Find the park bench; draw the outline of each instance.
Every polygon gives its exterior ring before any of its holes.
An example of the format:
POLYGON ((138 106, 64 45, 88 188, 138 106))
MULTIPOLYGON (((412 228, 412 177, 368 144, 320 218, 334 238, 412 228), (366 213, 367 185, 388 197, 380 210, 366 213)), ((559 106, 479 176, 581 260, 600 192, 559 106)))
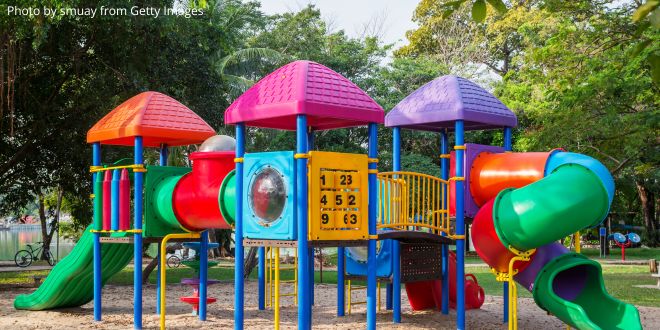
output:
POLYGON ((655 259, 651 259, 650 261, 649 259, 649 263, 651 274, 652 277, 657 278, 657 286, 660 290, 660 270, 657 266, 657 262, 655 259))

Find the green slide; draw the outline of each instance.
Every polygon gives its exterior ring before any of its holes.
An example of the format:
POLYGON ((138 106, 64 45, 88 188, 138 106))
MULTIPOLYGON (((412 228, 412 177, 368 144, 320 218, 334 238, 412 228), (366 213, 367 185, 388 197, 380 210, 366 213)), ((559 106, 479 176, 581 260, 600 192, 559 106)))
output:
POLYGON ((641 329, 639 312, 634 306, 616 299, 607 293, 603 280, 601 267, 599 263, 582 255, 574 253, 567 253, 549 262, 537 276, 533 290, 533 296, 537 304, 544 309, 552 313, 567 324, 578 329, 641 329), (573 289, 581 286, 581 290, 573 289))
MULTIPOLYGON (((51 271, 40 287, 30 295, 19 295, 14 302, 15 309, 38 310, 79 306, 89 302, 93 299, 93 235, 90 231, 91 226, 89 226, 69 255, 60 261, 51 271)), ((102 280, 105 284, 109 278, 124 268, 133 257, 133 244, 102 244, 102 280)), ((127 234, 112 234, 112 237, 122 237, 127 234)))

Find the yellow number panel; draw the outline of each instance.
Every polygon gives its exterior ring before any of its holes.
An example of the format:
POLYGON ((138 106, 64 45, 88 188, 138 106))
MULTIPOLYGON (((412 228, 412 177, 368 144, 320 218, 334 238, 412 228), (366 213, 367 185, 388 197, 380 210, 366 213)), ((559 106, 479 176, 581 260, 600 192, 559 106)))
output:
POLYGON ((334 207, 335 203, 335 192, 331 191, 321 191, 320 196, 319 203, 321 208, 325 208, 329 209, 334 207))
POLYGON ((360 193, 356 191, 351 191, 346 194, 346 207, 352 209, 360 208, 361 207, 360 202, 360 193))
POLYGON ((368 206, 368 160, 367 155, 342 153, 311 151, 309 161, 309 234, 309 240, 363 240, 368 238, 368 206))
POLYGON ((345 191, 336 191, 334 195, 334 208, 337 209, 343 209, 348 207, 347 194, 345 191))
POLYGON ((321 213, 320 220, 321 228, 324 229, 331 229, 335 227, 335 212, 333 211, 322 211, 321 213))
POLYGON ((321 171, 319 178, 321 188, 326 188, 330 189, 334 188, 335 184, 334 173, 333 171, 321 171))

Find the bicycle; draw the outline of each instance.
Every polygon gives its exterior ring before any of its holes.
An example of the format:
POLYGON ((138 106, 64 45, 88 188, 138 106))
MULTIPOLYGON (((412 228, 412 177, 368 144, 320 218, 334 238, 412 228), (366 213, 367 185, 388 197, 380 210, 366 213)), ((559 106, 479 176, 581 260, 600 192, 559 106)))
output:
POLYGON ((46 255, 46 260, 50 266, 54 266, 55 262, 54 258, 52 254, 49 249, 44 248, 43 242, 39 242, 31 244, 25 244, 28 248, 23 250, 19 250, 15 255, 14 259, 16 266, 23 268, 30 266, 34 260, 39 260, 40 258, 39 252, 46 255), (33 245, 39 245, 39 247, 35 249, 33 245))

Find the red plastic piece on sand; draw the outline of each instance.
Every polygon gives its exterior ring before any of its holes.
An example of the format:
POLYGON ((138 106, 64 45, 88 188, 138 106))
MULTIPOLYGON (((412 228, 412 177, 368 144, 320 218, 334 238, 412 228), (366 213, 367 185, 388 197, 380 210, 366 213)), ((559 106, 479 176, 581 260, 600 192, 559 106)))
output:
MULTIPOLYGON (((424 310, 434 308, 440 311, 442 304, 442 282, 438 280, 425 281, 406 283, 405 286, 410 304, 413 310, 424 310)), ((472 274, 466 274, 465 279, 465 309, 476 309, 481 307, 485 300, 485 296, 483 288, 479 286, 476 277, 472 274)), ((456 257, 454 252, 449 251, 449 267, 448 271, 449 275, 449 307, 455 310, 456 304, 456 257)))

